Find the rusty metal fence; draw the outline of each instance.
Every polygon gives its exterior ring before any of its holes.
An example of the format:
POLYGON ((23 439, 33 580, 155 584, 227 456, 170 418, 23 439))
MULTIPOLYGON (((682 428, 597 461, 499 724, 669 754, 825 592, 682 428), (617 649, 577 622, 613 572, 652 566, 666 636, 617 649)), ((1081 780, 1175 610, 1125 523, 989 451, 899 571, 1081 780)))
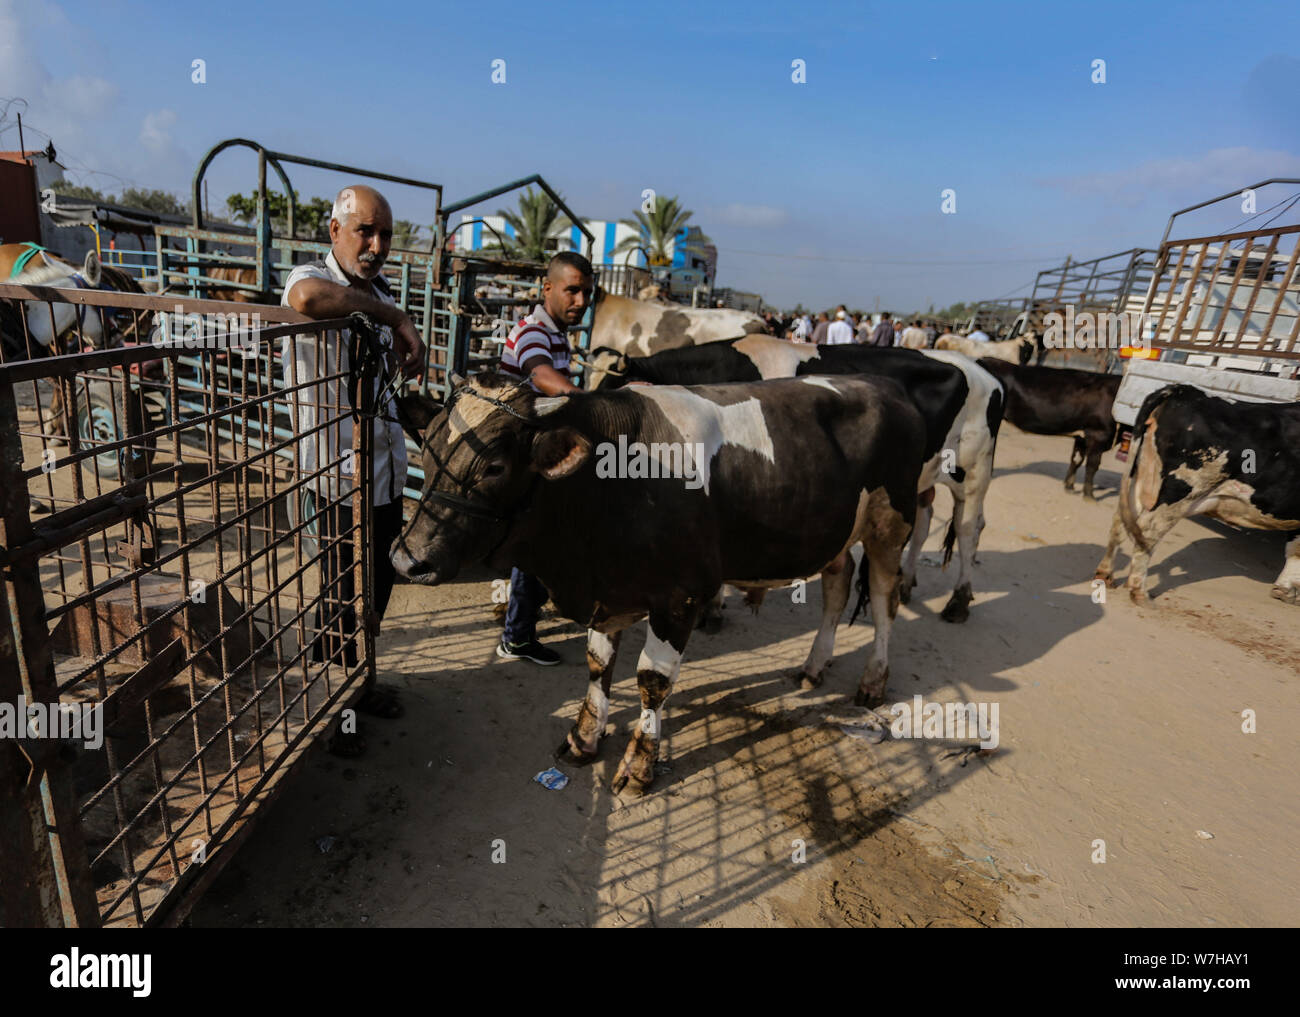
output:
MULTIPOLYGON (((363 321, 308 322, 291 310, 207 301, 0 285, 0 301, 11 301, 7 327, 66 312, 65 301, 84 309, 74 328, 112 307, 135 325, 114 329, 157 340, 0 363, 0 855, 0 926, 139 926, 177 923, 226 862, 308 746, 354 698, 374 669, 371 579, 375 549, 368 547, 373 395, 380 370, 363 321), (327 358, 317 376, 285 385, 280 362, 285 346, 326 351, 351 344, 351 371, 327 358), (163 331, 163 314, 184 312, 183 342, 174 317, 163 331), (240 312, 269 316, 257 321, 213 318, 240 312)), ((16 345, 34 353, 29 332, 16 345)))
POLYGON ((1287 225, 1219 235, 1166 241, 1160 249, 1154 280, 1143 306, 1151 345, 1193 363, 1239 369, 1263 370, 1293 376, 1300 358, 1300 225, 1287 225))

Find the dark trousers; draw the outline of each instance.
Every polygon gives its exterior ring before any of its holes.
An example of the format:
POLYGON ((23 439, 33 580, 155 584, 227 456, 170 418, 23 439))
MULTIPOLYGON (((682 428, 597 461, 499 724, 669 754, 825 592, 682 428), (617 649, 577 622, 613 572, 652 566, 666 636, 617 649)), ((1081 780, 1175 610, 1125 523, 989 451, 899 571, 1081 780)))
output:
POLYGON ((510 592, 503 637, 507 643, 521 644, 533 641, 536 635, 536 623, 542 607, 549 598, 545 586, 535 577, 514 568, 511 573, 510 592))
MULTIPOLYGON (((353 540, 343 539, 329 547, 339 534, 349 532, 352 520, 351 502, 344 502, 322 512, 317 516, 321 576, 321 598, 315 610, 313 630, 317 635, 311 658, 318 663, 326 659, 338 661, 339 648, 343 647, 342 661, 349 667, 355 666, 358 659, 355 637, 357 619, 351 603, 355 595, 353 540)), ((374 579, 373 602, 377 617, 382 619, 390 598, 396 574, 388 552, 402 529, 402 504, 400 498, 386 505, 374 507, 371 512, 369 540, 374 562, 374 579)))

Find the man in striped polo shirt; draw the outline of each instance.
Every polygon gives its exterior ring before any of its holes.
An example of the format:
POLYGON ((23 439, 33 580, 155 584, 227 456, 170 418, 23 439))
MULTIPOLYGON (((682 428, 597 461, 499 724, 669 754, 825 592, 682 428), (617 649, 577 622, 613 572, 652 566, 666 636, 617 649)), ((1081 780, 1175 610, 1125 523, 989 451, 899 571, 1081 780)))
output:
MULTIPOLYGON (((519 321, 506 340, 500 366, 502 373, 524 379, 534 390, 548 397, 582 392, 569 379, 570 354, 566 328, 580 323, 593 298, 594 273, 590 262, 578 253, 560 252, 550 259, 542 291, 542 300, 531 313, 519 321)), ((510 594, 503 637, 496 652, 502 659, 524 659, 550 667, 560 662, 560 656, 537 641, 535 631, 538 614, 549 597, 543 584, 535 577, 514 568, 511 575, 510 594)))

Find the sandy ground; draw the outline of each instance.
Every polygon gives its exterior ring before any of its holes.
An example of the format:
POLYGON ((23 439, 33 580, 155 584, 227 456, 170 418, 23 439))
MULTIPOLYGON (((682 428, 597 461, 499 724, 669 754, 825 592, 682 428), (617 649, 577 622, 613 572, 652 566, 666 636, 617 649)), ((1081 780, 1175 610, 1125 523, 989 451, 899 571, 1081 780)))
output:
POLYGON ((938 619, 953 577, 938 567, 938 547, 951 501, 941 492, 917 595, 893 629, 890 699, 997 703, 1001 745, 980 756, 944 740, 862 741, 823 720, 849 713, 871 626, 842 627, 836 662, 818 693, 800 693, 787 677, 802 662, 821 610, 815 582, 804 605, 776 590, 756 617, 732 597, 722 634, 695 634, 668 709, 661 775, 648 797, 613 796, 607 785, 638 711, 633 673, 641 632, 624 641, 602 759, 587 769, 561 765, 572 781, 560 792, 532 783, 569 726, 585 689, 584 640, 578 627, 548 616, 540 634, 566 658, 558 669, 495 661, 490 577, 473 573, 445 590, 399 586, 381 636, 380 680, 402 689, 408 714, 400 721, 365 720, 370 749, 360 761, 341 761, 314 747, 300 772, 193 914, 194 926, 435 925, 989 926, 1294 925, 1300 921, 1300 883, 1293 857, 1298 837, 1300 610, 1269 598, 1284 538, 1192 520, 1181 523, 1156 553, 1150 606, 1138 609, 1120 589, 1094 604, 1090 580, 1114 509, 1118 463, 1106 457, 1096 505, 1061 490, 1069 439, 1030 437, 1009 428, 1001 440, 969 623, 953 627, 938 619), (1243 733, 1245 710, 1254 711, 1256 733, 1243 733))

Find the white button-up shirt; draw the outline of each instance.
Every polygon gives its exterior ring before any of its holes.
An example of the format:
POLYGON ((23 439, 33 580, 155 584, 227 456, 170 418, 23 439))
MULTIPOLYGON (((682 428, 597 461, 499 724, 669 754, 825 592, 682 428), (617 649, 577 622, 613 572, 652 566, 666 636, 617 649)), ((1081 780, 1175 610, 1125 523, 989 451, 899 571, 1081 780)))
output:
MULTIPOLYGON (((300 389, 296 394, 298 402, 299 455, 299 466, 305 475, 313 473, 321 462, 331 463, 339 457, 342 449, 352 449, 353 434, 346 379, 350 364, 346 344, 341 350, 338 332, 324 336, 308 333, 286 339, 281 355, 284 382, 289 387, 342 371, 343 377, 300 389), (331 421, 319 431, 312 431, 322 420, 331 421)), ((384 420, 382 416, 398 417, 391 397, 373 422, 374 505, 382 506, 400 498, 407 476, 407 453, 404 433, 399 423, 384 420)), ((305 278, 321 278, 345 287, 351 284, 331 251, 324 260, 294 267, 285 284, 281 305, 289 306, 289 294, 295 284, 305 278)), ((330 470, 308 485, 332 500, 351 489, 347 458, 340 469, 330 470)), ((371 295, 391 305, 397 303, 384 286, 372 281, 371 295)), ((379 340, 384 350, 393 350, 392 328, 380 325, 379 340)), ((375 395, 379 396, 379 379, 375 381, 375 395)), ((287 396, 291 407, 294 394, 287 396)))

